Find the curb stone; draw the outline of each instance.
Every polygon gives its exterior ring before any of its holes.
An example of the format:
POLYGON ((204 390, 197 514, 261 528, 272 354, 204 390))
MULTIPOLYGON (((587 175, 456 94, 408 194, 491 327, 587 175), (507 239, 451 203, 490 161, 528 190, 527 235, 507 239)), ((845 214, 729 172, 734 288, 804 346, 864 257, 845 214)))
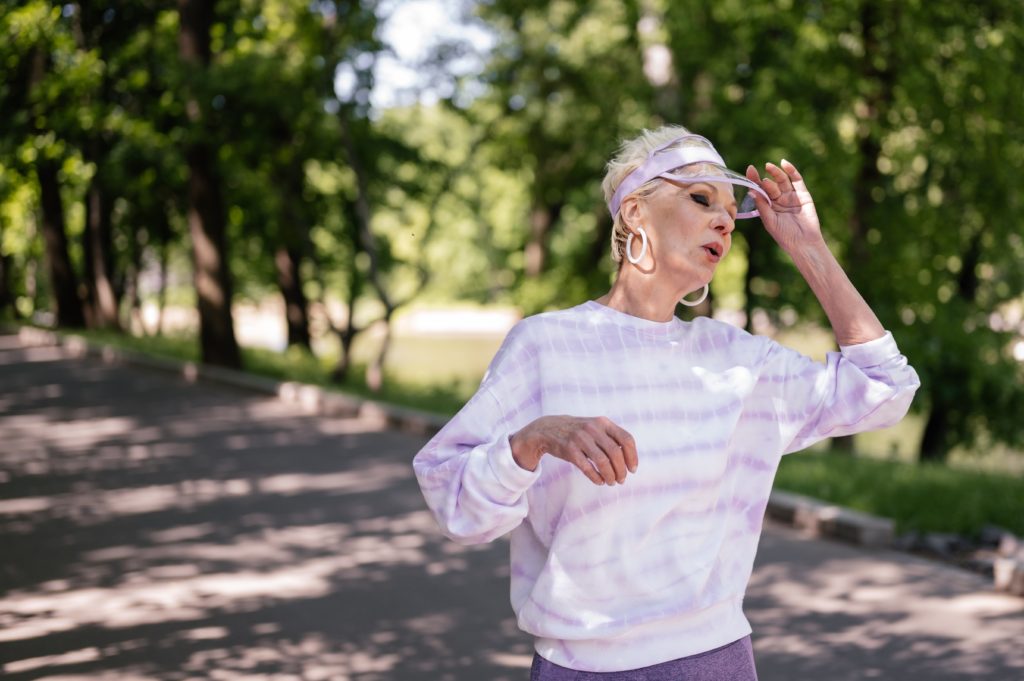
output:
MULTIPOLYGON (((368 418, 403 432, 424 437, 434 436, 450 418, 434 413, 375 401, 294 381, 280 381, 235 370, 188 361, 153 356, 108 345, 91 343, 82 336, 60 334, 33 327, 22 327, 16 330, 0 326, 0 333, 17 333, 20 343, 29 346, 55 346, 63 349, 69 357, 97 356, 107 363, 125 363, 176 374, 193 383, 204 380, 275 397, 285 403, 295 405, 306 413, 327 416, 368 418)), ((838 539, 867 547, 901 549, 895 537, 895 523, 890 519, 872 515, 799 494, 772 489, 766 511, 768 517, 811 532, 813 536, 838 539)), ((995 590, 1024 596, 1024 548, 1011 536, 1005 538, 998 557, 991 559, 995 590)))
POLYGON ((1003 591, 1020 596, 1024 596, 1024 543, 1020 538, 1008 533, 1003 535, 996 551, 997 555, 993 562, 993 572, 996 590, 1003 591))
POLYGON ((1024 597, 1024 556, 1009 557, 999 557, 994 560, 993 568, 995 589, 1015 595, 1024 597))
POLYGON ((801 529, 807 530, 816 536, 823 536, 841 539, 863 546, 891 548, 894 541, 895 523, 890 519, 876 516, 829 503, 810 497, 780 490, 773 490, 770 495, 767 510, 767 514, 774 519, 782 521, 801 529))

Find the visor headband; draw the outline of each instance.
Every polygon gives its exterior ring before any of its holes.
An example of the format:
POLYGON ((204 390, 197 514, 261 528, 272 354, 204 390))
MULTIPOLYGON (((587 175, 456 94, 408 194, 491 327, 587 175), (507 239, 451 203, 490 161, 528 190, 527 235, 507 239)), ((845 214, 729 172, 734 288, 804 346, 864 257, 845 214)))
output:
MULTIPOLYGON (((757 192, 770 202, 770 198, 759 186, 749 180, 730 176, 714 176, 686 177, 670 173, 671 170, 696 163, 711 163, 726 170, 726 164, 708 139, 698 135, 686 135, 670 141, 652 150, 645 161, 622 181, 609 202, 608 207, 613 220, 617 214, 623 199, 649 181, 659 177, 684 182, 698 182, 702 181, 725 182, 746 187, 757 192), (687 139, 699 140, 705 144, 665 150, 670 146, 687 139)), ((737 214, 737 218, 756 217, 759 213, 755 210, 737 214)))

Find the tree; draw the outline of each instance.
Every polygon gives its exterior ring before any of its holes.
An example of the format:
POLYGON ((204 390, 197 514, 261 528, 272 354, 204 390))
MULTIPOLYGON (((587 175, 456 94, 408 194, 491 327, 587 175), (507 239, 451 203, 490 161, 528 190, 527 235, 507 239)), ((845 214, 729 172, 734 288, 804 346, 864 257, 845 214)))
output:
POLYGON ((481 16, 498 31, 499 42, 482 78, 491 88, 477 107, 500 115, 488 154, 500 166, 527 175, 529 200, 520 219, 525 226, 521 259, 515 258, 517 300, 527 313, 583 297, 590 291, 607 286, 613 269, 609 253, 611 223, 599 187, 607 158, 624 136, 632 136, 649 118, 650 87, 643 74, 636 34, 637 15, 633 3, 539 2, 498 1, 481 7, 481 16))
POLYGON ((209 125, 208 103, 211 98, 205 85, 211 60, 210 31, 214 20, 212 4, 198 0, 179 0, 179 53, 185 72, 183 87, 189 126, 189 139, 186 145, 185 155, 189 169, 189 195, 188 222, 194 261, 194 276, 200 323, 200 341, 203 362, 231 367, 241 367, 241 358, 234 331, 231 307, 233 293, 221 186, 211 142, 214 134, 209 125))
MULTIPOLYGON (((955 445, 968 445, 980 438, 1019 443, 1024 430, 1018 420, 1021 367, 1008 353, 1013 336, 999 309, 1021 296, 1019 236, 1014 229, 1015 192, 1011 186, 1023 163, 1019 147, 1022 100, 1012 92, 1012 65, 1021 48, 1021 9, 1018 3, 996 3, 965 9, 946 3, 889 3, 859 0, 832 5, 826 13, 814 2, 794 2, 787 11, 768 4, 708 6, 703 12, 693 4, 674 3, 666 11, 677 68, 686 75, 699 127, 713 131, 713 139, 738 142, 751 157, 787 155, 799 163, 814 194, 831 244, 843 259, 845 267, 922 376, 924 386, 916 406, 929 412, 920 457, 942 459, 955 445), (712 43, 719 58, 707 58, 712 43)), ((820 318, 819 308, 793 276, 792 266, 769 255, 776 252, 757 229, 743 231, 748 250, 747 310, 793 308, 803 320, 820 318)))
POLYGON ((86 324, 79 292, 78 279, 69 254, 60 176, 63 161, 68 151, 58 133, 68 99, 72 99, 76 84, 83 80, 80 61, 75 59, 73 43, 60 22, 60 11, 42 2, 30 2, 0 17, 6 62, 10 72, 0 93, 0 108, 8 124, 3 144, 14 158, 24 159, 37 179, 41 217, 40 223, 56 322, 58 326, 81 327, 86 324))

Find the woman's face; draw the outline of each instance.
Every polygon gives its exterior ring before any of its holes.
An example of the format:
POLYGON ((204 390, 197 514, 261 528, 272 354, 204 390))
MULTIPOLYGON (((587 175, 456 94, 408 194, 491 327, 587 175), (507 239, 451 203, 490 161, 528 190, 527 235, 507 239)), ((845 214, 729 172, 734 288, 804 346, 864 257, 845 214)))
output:
POLYGON ((677 183, 662 179, 657 189, 642 201, 640 221, 648 233, 650 244, 658 272, 675 280, 685 281, 695 279, 702 285, 710 281, 718 264, 731 247, 731 234, 734 229, 737 207, 732 184, 713 182, 677 183))

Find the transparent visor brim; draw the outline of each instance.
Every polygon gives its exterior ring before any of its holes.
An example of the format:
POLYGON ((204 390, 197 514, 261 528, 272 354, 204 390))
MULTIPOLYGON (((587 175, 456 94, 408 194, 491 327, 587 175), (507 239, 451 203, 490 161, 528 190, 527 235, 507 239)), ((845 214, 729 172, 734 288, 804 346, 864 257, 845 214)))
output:
POLYGON ((727 183, 733 185, 733 192, 737 205, 736 219, 742 219, 760 217, 754 199, 755 194, 759 195, 771 205, 771 200, 761 187, 739 173, 720 166, 705 162, 699 164, 699 174, 687 173, 685 167, 669 172, 661 173, 658 177, 680 184, 691 184, 700 182, 713 183, 727 183))

